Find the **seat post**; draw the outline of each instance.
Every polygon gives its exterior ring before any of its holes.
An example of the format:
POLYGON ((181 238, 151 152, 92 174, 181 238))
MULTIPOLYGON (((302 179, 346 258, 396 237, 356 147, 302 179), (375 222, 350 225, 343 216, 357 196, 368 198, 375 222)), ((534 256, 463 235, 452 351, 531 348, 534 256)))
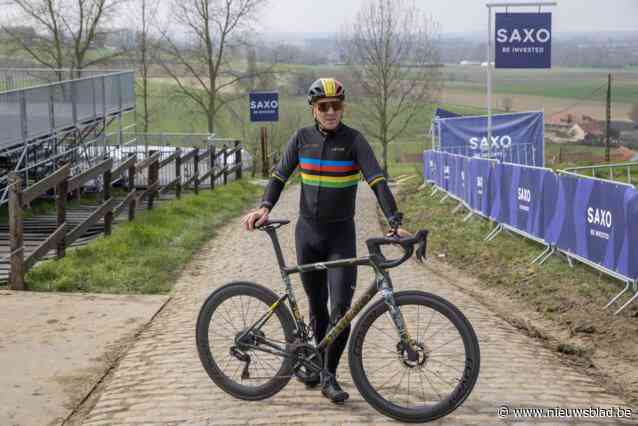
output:
POLYGON ((286 267, 285 262, 281 248, 275 228, 270 228, 265 230, 271 239, 272 241, 275 253, 280 269, 282 270, 286 267))

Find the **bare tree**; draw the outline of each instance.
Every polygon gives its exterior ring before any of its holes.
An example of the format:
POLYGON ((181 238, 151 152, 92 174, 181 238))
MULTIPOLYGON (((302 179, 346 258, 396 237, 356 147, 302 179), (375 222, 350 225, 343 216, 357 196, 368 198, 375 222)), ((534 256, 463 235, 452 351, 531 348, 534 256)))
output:
MULTIPOLYGON (((216 116, 228 103, 245 95, 241 89, 240 84, 243 80, 254 78, 254 71, 244 72, 233 67, 232 61, 249 43, 244 35, 251 25, 257 11, 266 0, 175 0, 172 6, 173 23, 187 31, 193 37, 189 44, 179 41, 166 30, 162 31, 166 47, 162 52, 160 64, 165 71, 175 82, 181 92, 196 104, 199 109, 205 113, 208 123, 208 132, 214 133, 216 125, 216 116)), ((266 69, 262 68, 258 71, 260 74, 272 72, 272 67, 266 69)))
POLYGON ((137 0, 129 4, 131 21, 129 26, 135 29, 135 48, 130 56, 138 72, 139 77, 136 80, 136 88, 137 96, 142 102, 142 106, 141 117, 143 132, 148 133, 152 109, 149 104, 150 94, 150 79, 151 67, 154 63, 154 58, 153 51, 158 47, 157 39, 153 34, 152 29, 156 21, 157 15, 157 8, 159 4, 159 0, 137 0))
POLYGON ((353 24, 345 28, 340 37, 340 44, 348 64, 352 67, 354 76, 361 86, 364 96, 362 100, 363 108, 357 114, 363 114, 361 125, 368 136, 382 145, 383 166, 384 172, 387 177, 388 145, 398 139, 422 109, 425 104, 430 103, 438 92, 439 82, 438 56, 435 47, 434 38, 436 31, 436 24, 422 14, 413 1, 407 0, 370 0, 360 10, 353 24))
POLYGON ((505 97, 501 99, 501 104, 503 108, 506 112, 508 112, 512 111, 513 105, 513 99, 510 97, 505 97))
POLYGON ((629 117, 634 123, 638 123, 638 103, 634 103, 629 113, 629 117))
POLYGON ((125 0, 10 0, 16 15, 9 18, 25 24, 33 25, 37 32, 37 36, 31 40, 25 40, 9 26, 7 22, 2 24, 2 28, 11 38, 15 42, 39 64, 49 68, 56 69, 68 67, 72 69, 82 69, 89 66, 98 64, 121 55, 122 49, 115 49, 108 53, 99 55, 89 55, 97 40, 104 38, 108 32, 103 25, 125 0))

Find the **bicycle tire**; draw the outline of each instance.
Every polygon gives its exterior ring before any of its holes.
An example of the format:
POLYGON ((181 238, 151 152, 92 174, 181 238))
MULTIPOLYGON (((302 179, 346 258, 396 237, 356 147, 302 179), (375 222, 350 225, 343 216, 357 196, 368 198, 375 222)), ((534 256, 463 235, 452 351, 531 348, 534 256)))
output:
MULTIPOLYGON (((449 320, 454 326, 461 337, 465 354, 464 365, 462 375, 453 391, 438 403, 431 405, 426 405, 421 408, 410 408, 408 399, 408 407, 403 407, 385 399, 370 383, 363 365, 362 350, 366 336, 375 321, 389 309, 382 299, 366 310, 354 328, 349 347, 349 361, 352 378, 361 395, 371 406, 381 413, 397 420, 412 423, 432 421, 447 415, 460 406, 470 394, 479 376, 480 364, 480 350, 477 337, 470 323, 458 308, 441 297, 429 293, 417 291, 405 291, 394 293, 395 302, 399 307, 403 306, 402 314, 406 305, 417 305, 437 312, 449 320)), ((408 330, 414 332, 413 325, 406 319, 408 330)), ((397 334, 396 340, 400 341, 397 334)))
MULTIPOLYGON (((269 398, 284 388, 291 378, 293 370, 293 359, 281 357, 282 362, 276 374, 264 384, 253 387, 239 383, 226 375, 220 368, 211 351, 209 335, 210 321, 221 304, 231 298, 240 296, 256 298, 265 304, 263 313, 279 299, 273 291, 255 283, 239 281, 229 283, 219 288, 210 295, 202 306, 198 316, 196 328, 196 340, 199 357, 203 367, 214 383, 227 393, 239 399, 254 401, 269 398)), ((294 321, 287 307, 282 303, 275 310, 270 320, 277 318, 282 329, 287 343, 294 341, 294 321)))

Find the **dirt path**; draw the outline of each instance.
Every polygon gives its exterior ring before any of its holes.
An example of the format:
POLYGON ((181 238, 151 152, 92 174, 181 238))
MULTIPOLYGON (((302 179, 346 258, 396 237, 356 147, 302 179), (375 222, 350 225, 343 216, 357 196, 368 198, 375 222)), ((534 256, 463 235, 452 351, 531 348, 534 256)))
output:
POLYGON ((0 426, 60 425, 104 375, 140 327, 147 323, 169 297, 165 296, 125 296, 107 295, 19 292, 0 290, 0 321, 3 325, 0 334, 0 426))
MULTIPOLYGON (((210 241, 185 270, 176 284, 175 295, 126 355, 106 383, 97 403, 85 420, 84 425, 271 424, 293 423, 324 424, 375 424, 392 422, 369 407, 357 392, 350 378, 346 361, 340 365, 339 375, 344 386, 351 394, 351 400, 343 407, 334 406, 315 391, 307 391, 294 379, 281 393, 266 401, 250 403, 232 398, 214 385, 202 369, 195 350, 194 331, 198 310, 211 291, 228 281, 238 279, 253 280, 279 291, 281 278, 275 269, 271 245, 263 233, 245 233, 236 219, 224 226, 214 240, 210 241)), ((480 379, 472 395, 461 408, 437 424, 471 425, 518 424, 523 420, 531 422, 535 419, 515 419, 513 415, 498 418, 497 408, 504 405, 514 408, 528 407, 563 408, 613 407, 625 406, 621 399, 608 393, 590 377, 563 364, 555 354, 504 321, 480 302, 436 274, 413 262, 408 262, 391 275, 397 289, 423 289, 443 296, 461 308, 472 322, 481 341, 482 363, 480 379)), ((360 186, 357 223, 359 253, 364 253, 364 238, 379 234, 373 194, 366 187, 360 186)), ((272 218, 294 218, 298 204, 298 186, 284 192, 272 218)), ((281 230, 280 235, 285 257, 293 260, 293 224, 281 230)), ((571 421, 580 424, 631 424, 615 419, 594 419, 576 418, 571 421)), ((358 293, 371 279, 371 273, 360 267, 358 293)), ((565 420, 543 418, 543 424, 564 424, 565 420)), ((307 318, 305 302, 301 308, 307 318)))

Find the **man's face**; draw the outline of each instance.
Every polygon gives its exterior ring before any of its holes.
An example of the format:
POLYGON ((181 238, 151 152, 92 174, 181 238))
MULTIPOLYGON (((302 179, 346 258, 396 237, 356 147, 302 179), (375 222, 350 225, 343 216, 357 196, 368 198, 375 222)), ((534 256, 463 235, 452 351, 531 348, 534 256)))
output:
POLYGON ((319 100, 313 104, 313 115, 319 122, 322 128, 328 130, 332 130, 336 129, 342 119, 343 111, 343 102, 336 98, 327 98, 319 100))

